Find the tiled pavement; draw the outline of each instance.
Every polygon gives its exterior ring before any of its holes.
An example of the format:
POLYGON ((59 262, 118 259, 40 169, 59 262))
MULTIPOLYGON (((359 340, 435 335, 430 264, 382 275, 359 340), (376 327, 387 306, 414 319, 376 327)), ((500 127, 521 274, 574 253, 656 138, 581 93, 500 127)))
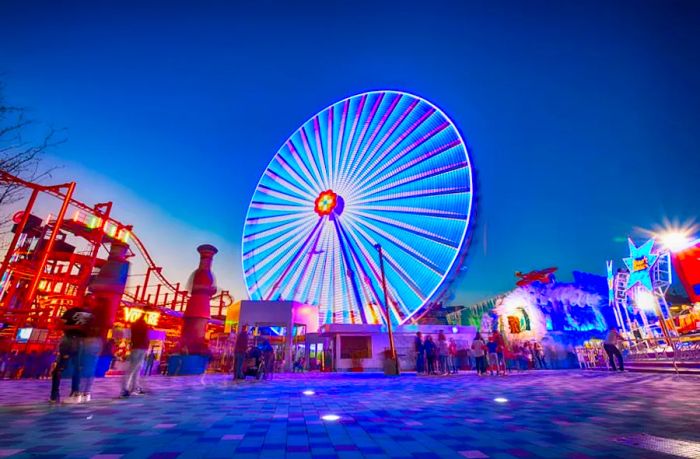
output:
MULTIPOLYGON (((634 458, 673 457, 633 446, 641 433, 693 442, 700 441, 700 378, 689 376, 627 374, 575 371, 544 371, 481 379, 471 374, 448 377, 417 377, 411 374, 397 378, 366 375, 287 375, 271 381, 235 383, 223 376, 189 377, 152 377, 145 381, 149 394, 124 400, 117 399, 118 379, 97 380, 94 400, 87 405, 50 407, 45 401, 49 391, 49 381, 0 381, 0 457, 87 458, 107 459, 146 458, 159 459, 208 457, 316 459, 347 458, 551 458, 634 458), (328 413, 341 416, 337 423, 320 419, 328 413), (315 390, 315 395, 303 395, 304 390, 315 390), (503 403, 494 401, 498 396, 509 400, 503 403)), ((692 457, 693 443, 683 457, 692 457)))

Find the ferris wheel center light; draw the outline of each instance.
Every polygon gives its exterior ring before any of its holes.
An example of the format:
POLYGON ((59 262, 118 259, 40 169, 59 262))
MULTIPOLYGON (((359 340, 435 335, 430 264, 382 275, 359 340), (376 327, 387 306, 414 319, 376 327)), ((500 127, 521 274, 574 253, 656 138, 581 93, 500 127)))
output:
POLYGON ((325 191, 321 192, 315 201, 315 207, 314 209, 317 214, 322 217, 325 216, 330 215, 338 206, 340 198, 336 193, 329 189, 325 191))

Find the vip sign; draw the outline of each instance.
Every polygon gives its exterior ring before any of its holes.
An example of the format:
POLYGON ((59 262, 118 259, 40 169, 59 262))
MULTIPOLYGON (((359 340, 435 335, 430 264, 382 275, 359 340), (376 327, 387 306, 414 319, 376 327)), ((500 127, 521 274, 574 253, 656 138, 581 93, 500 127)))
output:
POLYGON ((160 315, 160 313, 155 311, 145 311, 141 309, 132 307, 124 307, 124 320, 129 323, 137 321, 141 316, 145 315, 145 322, 152 326, 157 326, 160 315))

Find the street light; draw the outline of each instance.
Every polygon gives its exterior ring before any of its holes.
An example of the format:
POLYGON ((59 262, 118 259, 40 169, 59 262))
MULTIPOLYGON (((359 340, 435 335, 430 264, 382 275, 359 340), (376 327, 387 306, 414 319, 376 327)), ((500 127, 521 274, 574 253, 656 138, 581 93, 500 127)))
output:
POLYGON ((380 268, 382 277, 382 281, 385 303, 386 312, 385 313, 389 337, 391 358, 394 364, 394 370, 393 374, 398 375, 399 373, 399 367, 392 329, 388 300, 386 281, 383 258, 383 253, 381 245, 378 243, 373 246, 379 253, 380 268))

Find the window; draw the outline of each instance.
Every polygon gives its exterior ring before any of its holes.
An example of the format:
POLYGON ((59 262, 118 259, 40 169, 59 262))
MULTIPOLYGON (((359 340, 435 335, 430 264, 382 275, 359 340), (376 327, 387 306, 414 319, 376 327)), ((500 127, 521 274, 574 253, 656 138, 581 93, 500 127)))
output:
POLYGON ((371 358, 371 336, 340 336, 341 359, 366 359, 371 358))

